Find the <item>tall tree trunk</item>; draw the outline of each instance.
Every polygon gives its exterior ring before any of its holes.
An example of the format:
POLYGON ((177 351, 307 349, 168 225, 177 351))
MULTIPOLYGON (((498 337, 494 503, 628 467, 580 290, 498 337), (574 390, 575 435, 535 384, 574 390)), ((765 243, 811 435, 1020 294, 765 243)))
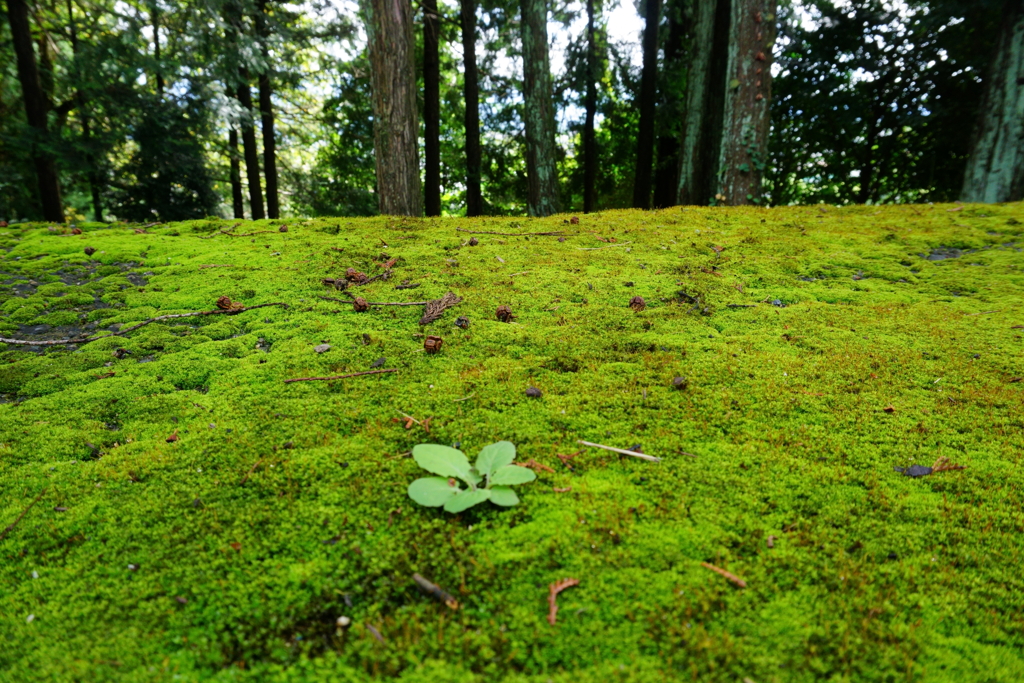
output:
POLYGON ((661 0, 646 0, 646 23, 643 39, 643 66, 639 99, 640 116, 637 137, 637 149, 634 179, 633 208, 646 209, 650 208, 651 182, 655 129, 654 123, 657 86, 658 40, 661 0))
POLYGON ((656 209, 675 205, 677 197, 679 156, 681 144, 682 86, 686 81, 685 66, 685 43, 687 28, 686 4, 680 0, 668 0, 666 7, 669 35, 664 51, 664 69, 662 74, 661 99, 663 111, 659 113, 659 131, 653 205, 656 209))
POLYGON ((731 0, 693 0, 693 27, 690 44, 691 59, 687 77, 687 87, 682 125, 682 144, 680 152, 679 181, 677 202, 682 205, 707 205, 717 191, 717 179, 725 93, 726 56, 728 52, 731 0))
POLYGON ((368 34, 368 49, 370 58, 377 188, 380 213, 387 215, 420 216, 423 212, 418 153, 418 128, 416 78, 413 55, 414 46, 411 7, 409 0, 362 0, 361 5, 365 18, 364 24, 368 34))
POLYGON ((467 216, 478 216, 483 214, 484 208, 481 187, 481 162, 478 73, 476 57, 476 29, 477 21, 475 0, 462 0, 461 8, 462 36, 464 58, 465 142, 466 166, 467 166, 466 193, 467 216))
MULTIPOLYGON (((99 177, 96 158, 92 151, 91 132, 91 124, 82 90, 79 88, 76 92, 76 98, 82 129, 82 144, 86 151, 86 162, 88 166, 88 178, 93 210, 93 219, 97 222, 103 222, 103 216, 99 177)), ((79 43, 78 44, 77 28, 74 16, 72 0, 66 0, 73 58, 77 59, 79 43)), ((75 79, 80 78, 76 65, 75 79)))
POLYGON ((720 170, 719 195, 724 197, 721 202, 729 205, 762 204, 762 181, 767 162, 767 146, 770 124, 771 72, 772 55, 776 34, 776 0, 733 0, 731 15, 727 84, 719 166, 720 170))
POLYGON ((33 47, 26 0, 7 0, 8 16, 17 63, 17 70, 29 126, 34 130, 30 154, 35 166, 40 199, 44 220, 63 223, 64 216, 58 175, 54 158, 46 149, 48 138, 47 116, 49 104, 41 85, 33 47))
POLYGON ((423 109, 425 141, 424 145, 425 165, 424 174, 425 180, 424 195, 425 213, 428 217, 441 215, 440 130, 440 108, 439 95, 440 75, 439 36, 440 24, 436 0, 422 0, 423 18, 423 34, 424 52, 423 61, 424 105, 423 109))
POLYGON ((870 115, 864 141, 859 180, 859 190, 857 198, 858 203, 865 204, 873 198, 874 172, 875 165, 874 158, 874 149, 878 136, 878 122, 882 112, 872 110, 870 115))
POLYGON ((264 165, 264 178, 266 185, 267 214, 270 219, 280 219, 278 179, 276 156, 275 124, 272 101, 272 90, 269 71, 270 60, 265 15, 267 0, 260 0, 256 20, 257 31, 264 61, 268 65, 267 70, 261 73, 258 80, 264 165))
POLYGON ((524 102, 523 106, 525 129, 528 190, 528 213, 532 216, 547 216, 559 211, 558 187, 555 160, 555 135, 554 108, 547 33, 547 0, 521 0, 521 21, 524 80, 524 102))
POLYGON ((1001 30, 996 53, 986 78, 985 91, 966 169, 962 195, 963 201, 991 203, 1024 200, 1024 4, 1019 0, 1007 0, 1004 5, 1001 30))
POLYGON ((244 218, 244 202, 241 182, 240 165, 240 158, 238 154, 238 134, 236 129, 232 128, 229 131, 229 139, 228 148, 230 164, 230 177, 232 192, 233 215, 235 219, 240 219, 244 218))
POLYGON ((237 98, 245 112, 241 123, 242 137, 250 204, 250 211, 252 220, 259 220, 265 218, 263 202, 257 144, 253 120, 253 114, 251 94, 247 70, 239 69, 239 84, 237 88, 237 98))
POLYGON ((587 0, 587 47, 586 68, 585 123, 583 137, 584 180, 583 185, 583 211, 587 214, 596 210, 596 184, 598 160, 595 129, 595 119, 597 103, 596 81, 597 77, 597 56, 594 0, 587 0))
POLYGON ((153 34, 154 50, 155 75, 156 89, 158 96, 162 98, 164 93, 165 85, 161 67, 161 50, 159 32, 159 10, 155 2, 151 9, 151 21, 153 34))

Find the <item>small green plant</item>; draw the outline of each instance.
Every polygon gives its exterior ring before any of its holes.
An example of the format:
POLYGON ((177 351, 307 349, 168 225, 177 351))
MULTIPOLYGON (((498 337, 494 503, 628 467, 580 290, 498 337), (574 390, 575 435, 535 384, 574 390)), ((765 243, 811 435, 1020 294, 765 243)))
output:
POLYGON ((524 467, 512 465, 516 455, 515 445, 505 440, 485 446, 478 455, 475 466, 471 466, 464 453, 454 448, 433 444, 423 444, 413 447, 413 457, 422 468, 438 476, 421 478, 411 483, 408 489, 409 496, 418 504, 429 507, 443 507, 448 512, 455 514, 487 500, 501 506, 514 506, 520 501, 510 486, 532 482, 536 477, 535 473, 524 467), (468 488, 461 488, 458 479, 466 483, 468 488))

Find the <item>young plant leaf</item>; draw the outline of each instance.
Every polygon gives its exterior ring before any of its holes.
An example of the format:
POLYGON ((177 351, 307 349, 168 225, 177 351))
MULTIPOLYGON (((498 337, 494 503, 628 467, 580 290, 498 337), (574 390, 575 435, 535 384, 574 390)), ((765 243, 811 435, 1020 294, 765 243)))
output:
POLYGON ((498 469, 490 476, 490 485, 515 485, 530 482, 536 479, 535 473, 529 469, 515 465, 507 465, 498 469))
POLYGON ((518 504, 520 500, 514 490, 507 486, 496 486, 489 489, 491 494, 490 499, 492 503, 501 506, 509 507, 518 504))
POLYGON ((477 489, 475 490, 462 490, 444 504, 444 510, 450 513, 458 513, 481 502, 488 500, 491 496, 491 491, 487 489, 477 489))
POLYGON ((458 494, 460 490, 457 486, 449 485, 448 479, 440 477, 424 477, 416 480, 409 485, 408 490, 409 497, 419 504, 428 507, 438 507, 444 504, 458 494))
POLYGON ((432 473, 447 477, 455 477, 474 484, 479 482, 480 478, 474 473, 466 456, 459 450, 445 446, 434 444, 421 444, 413 447, 413 456, 416 462, 424 469, 432 473))
POLYGON ((491 474, 501 467, 511 464, 515 459, 516 452, 515 447, 510 441, 500 441, 484 447, 480 452, 477 458, 475 466, 478 473, 482 476, 486 476, 491 474))

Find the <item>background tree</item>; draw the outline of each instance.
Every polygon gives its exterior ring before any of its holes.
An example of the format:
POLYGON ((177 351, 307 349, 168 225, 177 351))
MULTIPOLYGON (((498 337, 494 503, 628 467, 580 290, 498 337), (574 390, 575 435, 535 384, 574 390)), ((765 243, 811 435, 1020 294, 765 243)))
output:
POLYGON ((548 13, 546 0, 521 0, 521 29, 523 76, 523 117, 525 125, 528 190, 527 205, 529 216, 546 216, 559 211, 559 194, 555 154, 555 127, 547 32, 548 13))
POLYGON ((436 0, 423 0, 422 5, 423 41, 423 108, 424 130, 424 207, 427 216, 439 216, 441 212, 440 110, 440 19, 436 0))
POLYGON ((476 54, 477 30, 477 6, 475 0, 462 0, 460 13, 463 54, 465 153, 466 175, 466 216, 477 216, 483 214, 484 208, 481 186, 481 160, 478 68, 476 54))
POLYGON ((646 25, 643 34, 643 68, 639 96, 639 121, 637 135, 636 169, 634 180, 633 207, 643 209, 650 208, 651 188, 651 175, 654 156, 655 126, 655 109, 657 96, 659 32, 661 20, 661 0, 644 0, 646 25))

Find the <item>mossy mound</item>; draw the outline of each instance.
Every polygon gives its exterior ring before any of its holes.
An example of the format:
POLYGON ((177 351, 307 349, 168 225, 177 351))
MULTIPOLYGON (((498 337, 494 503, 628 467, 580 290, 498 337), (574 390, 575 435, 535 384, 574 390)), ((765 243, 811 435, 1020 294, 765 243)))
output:
POLYGON ((242 224, 211 220, 151 227, 82 225, 83 235, 39 224, 0 229, 3 249, 0 337, 53 339, 125 328, 157 315, 210 310, 222 295, 245 304, 288 303, 230 315, 170 319, 92 343, 44 348, 7 346, 0 359, 0 526, 19 520, 0 540, 0 678, 6 680, 573 681, 1024 681, 1024 512, 1022 506, 1024 279, 1024 206, 1002 205, 747 209, 693 208, 523 220, 344 219, 242 224), (461 444, 468 455, 501 438, 516 443, 520 459, 545 465, 510 510, 484 504, 457 516, 417 506, 405 493, 422 472, 407 454, 416 443, 461 444), (354 290, 372 302, 424 301, 454 291, 464 301, 421 328, 422 307, 373 307, 363 314, 320 281, 354 268, 372 277, 393 257, 393 276, 354 290), (456 612, 416 590, 414 571, 436 582, 461 601, 456 612), (581 583, 560 594, 557 624, 548 624, 548 584, 570 576, 581 583), (895 470, 944 458, 965 468, 909 478, 895 470), (655 464, 589 447, 575 456, 581 439, 662 457, 655 464), (397 372, 287 385, 284 379, 364 372, 375 366, 397 372), (444 338, 440 354, 423 352, 425 333, 444 338), (722 568, 746 581, 743 589, 701 563, 722 568), (565 237, 459 233, 563 232, 565 237), (516 315, 510 323, 495 318, 501 304, 516 315))

